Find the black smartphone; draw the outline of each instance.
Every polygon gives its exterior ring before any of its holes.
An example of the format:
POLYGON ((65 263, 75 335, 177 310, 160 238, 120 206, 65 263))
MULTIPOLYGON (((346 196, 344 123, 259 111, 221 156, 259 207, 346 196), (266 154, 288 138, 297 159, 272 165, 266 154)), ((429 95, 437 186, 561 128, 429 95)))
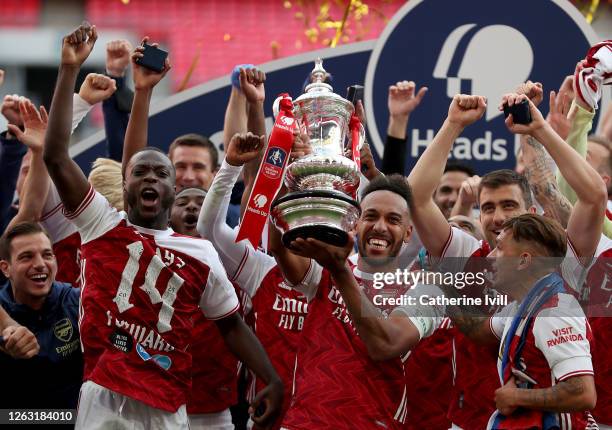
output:
POLYGON ((159 73, 163 72, 165 61, 168 55, 168 52, 158 48, 145 43, 143 46, 144 48, 143 57, 136 60, 136 63, 146 68, 159 73))
POLYGON ((364 87, 361 85, 352 85, 347 88, 347 94, 346 99, 350 101, 355 105, 356 105, 359 100, 361 100, 363 104, 364 91, 364 87))
POLYGON ((523 100, 522 102, 516 103, 512 106, 508 106, 508 103, 504 104, 503 108, 504 112, 504 116, 507 118, 510 113, 513 117, 513 122, 516 124, 529 124, 532 120, 528 100, 523 100))

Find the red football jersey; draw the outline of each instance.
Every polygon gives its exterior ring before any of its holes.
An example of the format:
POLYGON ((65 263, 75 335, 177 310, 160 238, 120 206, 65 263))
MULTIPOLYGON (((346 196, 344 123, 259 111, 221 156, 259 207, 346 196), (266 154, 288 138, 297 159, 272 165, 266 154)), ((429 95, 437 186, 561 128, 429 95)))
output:
POLYGON ((77 210, 65 215, 75 223, 81 236, 82 266, 84 277, 81 294, 80 332, 85 361, 84 378, 153 407, 173 412, 186 403, 191 381, 191 356, 187 351, 191 339, 193 323, 196 313, 203 311, 208 319, 220 319, 237 311, 239 307, 238 299, 210 242, 176 234, 171 230, 152 230, 130 225, 124 212, 118 213, 110 207, 106 199, 91 189, 77 210))
POLYGON ((81 241, 80 236, 75 226, 70 221, 66 219, 62 211, 63 207, 55 186, 51 184, 43 210, 43 214, 40 221, 51 237, 53 245, 53 250, 57 260, 58 268, 56 279, 57 281, 72 284, 75 288, 80 286, 80 250, 81 241))
MULTIPOLYGON (((320 275, 320 282, 316 284, 308 283, 308 291, 304 291, 309 300, 309 314, 305 322, 298 351, 295 377, 294 394, 290 408, 281 426, 291 430, 306 429, 401 429, 406 418, 406 391, 403 365, 400 358, 379 362, 370 359, 365 345, 361 340, 353 326, 344 302, 329 273, 324 269, 320 275)), ((355 276, 367 294, 373 292, 368 288, 369 280, 365 279, 366 274, 354 269, 355 276)))
POLYGON ((577 296, 587 315, 593 334, 593 341, 592 350, 597 396, 597 404, 592 413, 598 423, 612 426, 612 360, 610 360, 609 337, 612 330, 612 323, 610 319, 612 308, 612 240, 603 235, 595 254, 595 259, 588 272, 586 283, 572 287, 577 292, 577 296))
MULTIPOLYGON (((306 296, 287 285, 280 268, 274 258, 241 242, 230 249, 220 249, 220 256, 223 262, 228 261, 227 267, 237 268, 230 275, 230 279, 241 288, 250 300, 249 322, 267 353, 273 365, 284 384, 284 393, 283 408, 273 429, 278 429, 283 416, 289 407, 292 392, 296 353, 300 336, 308 310, 306 296), (242 255, 233 262, 229 261, 233 252, 242 249, 242 255)), ((257 379, 253 372, 249 372, 250 382, 247 394, 247 400, 252 401, 256 393, 265 386, 263 381, 257 379)))
MULTIPOLYGON (((527 334, 521 355, 520 364, 514 361, 515 353, 520 341, 520 330, 525 324, 525 318, 510 343, 509 363, 502 378, 506 382, 513 376, 512 369, 522 370, 531 380, 533 389, 548 388, 563 380, 580 375, 594 375, 590 351, 591 331, 584 314, 579 315, 580 306, 572 294, 560 293, 552 296, 542 307, 535 316, 527 334)), ((498 364, 498 373, 501 373, 503 350, 514 316, 519 309, 516 301, 507 306, 499 313, 490 319, 491 330, 500 340, 498 364)), ((557 420, 562 430, 581 430, 596 428, 595 421, 588 411, 557 414, 557 420)), ((542 426, 542 411, 519 410, 504 420, 504 428, 523 429, 542 426)), ((521 380, 520 376, 516 379, 521 380)))
POLYGON ((192 343, 189 351, 192 356, 192 385, 187 404, 187 414, 204 414, 220 412, 236 404, 238 400, 237 386, 238 382, 238 360, 228 349, 214 322, 208 320, 202 313, 195 313, 192 343))
MULTIPOLYGON (((484 429, 491 415, 496 409, 494 401, 494 391, 500 386, 496 368, 496 362, 498 353, 496 347, 479 345, 473 342, 458 330, 453 330, 454 337, 452 343, 453 382, 448 417, 452 423, 466 430, 480 430, 484 429)), ((450 260, 447 264, 458 264, 452 269, 458 271, 481 270, 480 263, 481 257, 486 257, 491 249, 485 241, 479 241, 460 229, 452 228, 448 242, 445 247, 442 257, 450 260), (469 257, 469 259, 461 259, 457 257, 469 257)), ((473 293, 478 294, 483 291, 473 293)))
POLYGON ((451 324, 450 319, 445 318, 439 328, 429 337, 420 340, 416 347, 411 351, 404 364, 407 392, 407 416, 405 430, 437 429, 444 430, 451 428, 451 423, 447 416, 449 406, 451 399, 451 388, 453 383, 452 360, 452 343, 455 329, 451 324))
MULTIPOLYGON (((452 422, 465 430, 478 430, 485 428, 490 417, 495 410, 494 392, 500 385, 495 364, 498 356, 498 351, 492 347, 476 345, 457 329, 453 346, 454 357, 453 366, 455 370, 453 392, 449 413, 449 417, 452 422)), ((491 252, 488 242, 478 240, 460 229, 452 228, 450 236, 443 253, 442 257, 450 259, 450 264, 457 266, 452 269, 462 271, 481 270, 485 267, 481 261, 491 252), (457 259, 457 257, 470 257, 466 259, 457 259)), ((584 270, 575 254, 570 242, 568 240, 568 248, 566 256, 561 265, 562 275, 567 284, 578 284, 580 279, 584 279, 584 270)))

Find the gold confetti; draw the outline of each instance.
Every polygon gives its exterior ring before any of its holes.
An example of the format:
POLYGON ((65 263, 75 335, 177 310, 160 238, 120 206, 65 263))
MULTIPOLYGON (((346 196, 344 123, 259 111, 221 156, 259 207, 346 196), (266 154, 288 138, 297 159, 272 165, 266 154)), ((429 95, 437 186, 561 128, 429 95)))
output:
POLYGON ((130 0, 121 0, 121 2, 125 5, 129 4, 130 0))
POLYGON ((311 43, 316 43, 318 38, 319 33, 318 29, 313 27, 313 28, 306 29, 304 33, 311 43))
POLYGON ((285 9, 290 9, 292 6, 291 2, 287 0, 288 1, 284 1, 283 5, 285 9))
POLYGON ((272 41, 270 45, 271 46, 272 56, 275 59, 279 57, 279 52, 280 44, 276 41, 272 41))
POLYGON ((232 38, 232 36, 228 33, 226 33, 225 35, 224 33, 223 40, 226 42, 231 40, 232 38))

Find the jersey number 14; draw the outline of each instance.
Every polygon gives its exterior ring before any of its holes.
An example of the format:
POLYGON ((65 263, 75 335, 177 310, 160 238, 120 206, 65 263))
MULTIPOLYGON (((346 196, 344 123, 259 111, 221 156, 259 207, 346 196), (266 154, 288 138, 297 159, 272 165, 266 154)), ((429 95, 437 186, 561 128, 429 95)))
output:
MULTIPOLYGON (((158 255, 154 255, 146 269, 144 284, 138 288, 146 292, 152 304, 162 303, 159 313, 157 325, 157 329, 160 334, 171 330, 170 324, 174 311, 173 304, 176 299, 179 290, 185 281, 174 272, 168 281, 162 296, 155 287, 158 278, 162 270, 166 269, 166 265, 158 255)), ((121 313, 135 306, 129 302, 132 291, 134 280, 139 270, 140 264, 140 259, 143 253, 144 247, 142 242, 138 241, 130 244, 126 246, 129 253, 129 258, 123 271, 120 284, 115 297, 113 300, 116 304, 120 313, 121 313)))

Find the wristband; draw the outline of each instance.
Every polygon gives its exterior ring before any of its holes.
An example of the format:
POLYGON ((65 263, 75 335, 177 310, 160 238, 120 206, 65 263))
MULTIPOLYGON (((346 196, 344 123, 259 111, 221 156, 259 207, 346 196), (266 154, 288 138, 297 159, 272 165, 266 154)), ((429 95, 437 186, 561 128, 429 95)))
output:
POLYGON ((240 69, 249 69, 254 68, 256 67, 252 64, 239 64, 241 65, 236 65, 233 70, 231 76, 231 82, 232 86, 238 88, 236 89, 240 89, 240 69))

